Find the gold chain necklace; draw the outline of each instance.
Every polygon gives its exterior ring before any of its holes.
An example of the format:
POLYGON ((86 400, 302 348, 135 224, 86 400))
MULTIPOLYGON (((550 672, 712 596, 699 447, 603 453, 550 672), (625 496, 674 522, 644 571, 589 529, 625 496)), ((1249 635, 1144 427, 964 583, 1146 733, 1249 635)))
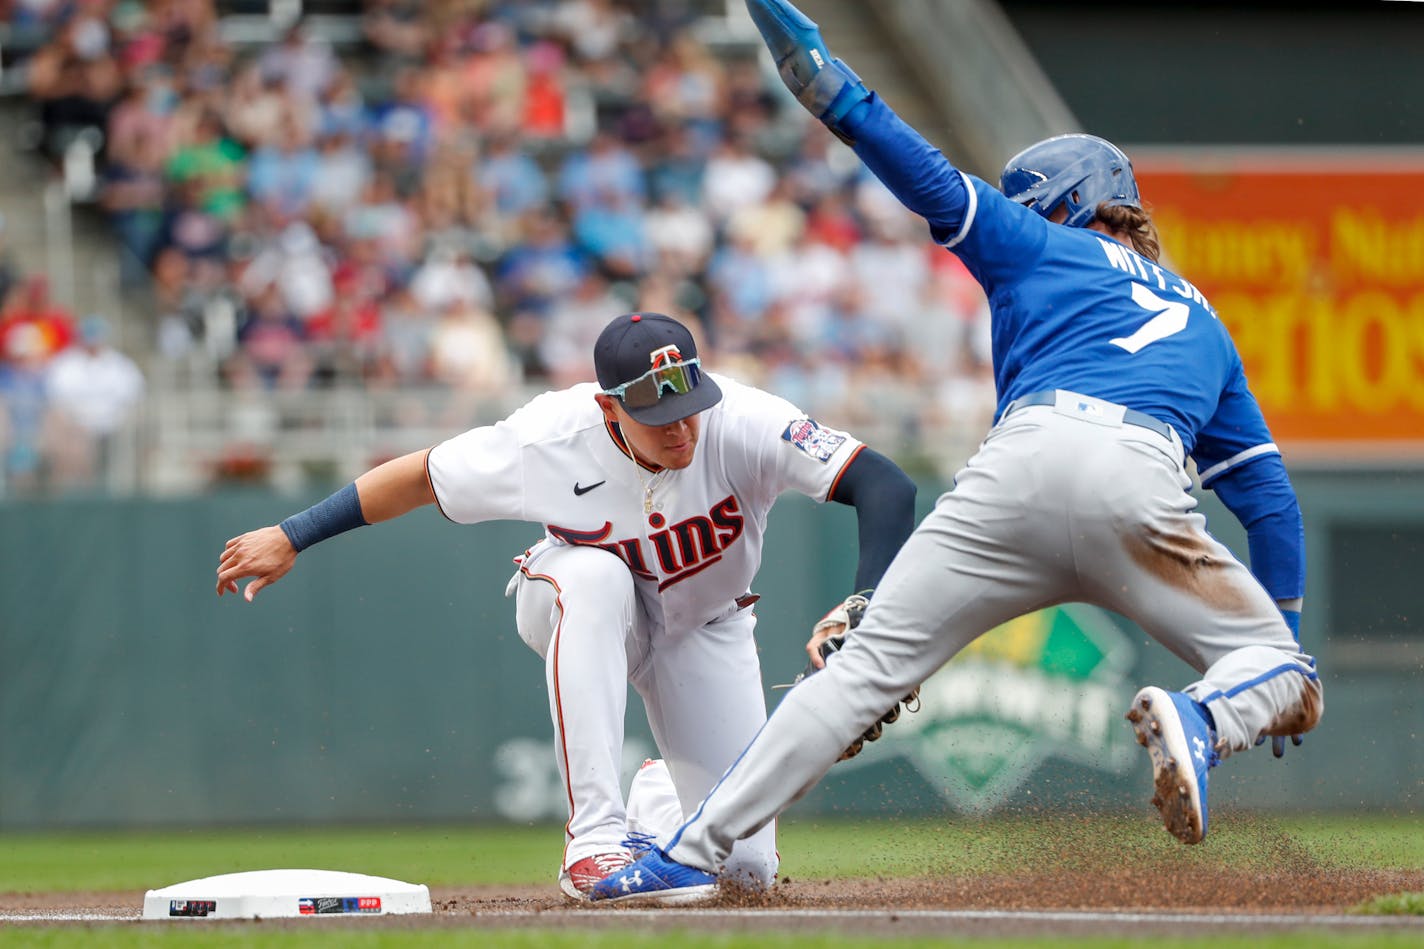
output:
POLYGON ((644 477, 643 469, 630 441, 627 447, 644 494, 643 505, 644 515, 650 515, 655 511, 661 511, 662 503, 654 500, 654 493, 671 470, 664 467, 653 473, 649 479, 644 477))
POLYGON ((663 468, 656 472, 649 478, 644 478, 641 466, 637 466, 639 479, 644 491, 643 507, 645 515, 649 515, 656 511, 662 511, 662 502, 654 500, 654 493, 671 469, 663 468))

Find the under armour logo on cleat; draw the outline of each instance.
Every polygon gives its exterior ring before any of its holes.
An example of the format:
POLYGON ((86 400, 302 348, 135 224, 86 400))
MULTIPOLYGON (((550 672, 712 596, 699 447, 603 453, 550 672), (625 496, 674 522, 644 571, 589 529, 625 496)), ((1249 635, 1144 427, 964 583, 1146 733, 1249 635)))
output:
POLYGON ((631 891, 632 886, 642 886, 641 870, 635 870, 631 876, 627 875, 623 875, 619 879, 622 889, 625 893, 631 891))
POLYGON ((1192 741, 1194 746, 1194 756, 1204 764, 1206 761, 1205 753, 1206 744, 1200 737, 1193 737, 1192 741))
POLYGON ((607 479, 585 486, 581 486, 577 481, 574 486, 573 491, 576 496, 581 496, 605 483, 607 479))

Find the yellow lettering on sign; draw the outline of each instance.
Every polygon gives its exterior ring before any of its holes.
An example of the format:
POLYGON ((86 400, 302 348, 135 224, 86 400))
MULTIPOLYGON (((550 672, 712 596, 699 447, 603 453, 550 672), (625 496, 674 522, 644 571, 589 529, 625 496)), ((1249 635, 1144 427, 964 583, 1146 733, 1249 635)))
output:
POLYGON ((1341 208, 1332 215, 1330 229, 1330 260, 1338 276, 1354 280, 1365 280, 1388 286, 1416 285, 1424 276, 1424 216, 1402 221, 1387 220, 1371 209, 1341 208))
POLYGON ((1219 295, 1214 301, 1234 340, 1247 370, 1252 391, 1263 406, 1288 404, 1295 398, 1298 384, 1295 371, 1297 356, 1292 333, 1301 316, 1301 299, 1299 294, 1256 294, 1236 292, 1219 295))
POLYGON ((1377 414, 1409 407, 1424 411, 1424 291, 1405 298, 1380 290, 1365 290, 1333 296, 1288 292, 1266 294, 1238 292, 1220 294, 1216 299, 1245 365, 1252 390, 1269 417, 1271 409, 1308 408, 1325 413, 1345 411, 1377 414))
POLYGON ((1388 411, 1408 399, 1412 361, 1406 325, 1394 299, 1380 291, 1366 291, 1349 297, 1344 301, 1336 359, 1351 407, 1367 413, 1388 411))
POLYGON ((1201 284, 1247 283, 1277 285, 1302 284, 1311 273, 1319 252, 1319 235, 1309 223, 1273 220, 1229 220, 1209 221, 1186 218, 1166 211, 1153 217, 1174 270, 1201 284))
POLYGON ((1204 289, 1240 352, 1252 390, 1269 419, 1279 419, 1277 437, 1284 441, 1410 441, 1424 447, 1424 203, 1412 199, 1424 184, 1424 174, 1415 171, 1363 177, 1325 168, 1299 176, 1246 171, 1214 183, 1195 172, 1172 170, 1146 175, 1168 268, 1204 289), (1225 205, 1207 201, 1225 181, 1239 198, 1225 205), (1304 192, 1318 199, 1302 205, 1297 197, 1304 192))
POLYGON ((1416 382, 1411 385, 1409 392, 1411 404, 1416 410, 1424 412, 1424 293, 1414 294, 1406 310, 1406 318, 1409 329, 1409 342, 1413 354, 1412 365, 1412 375, 1416 382))
POLYGON ((1327 297, 1302 297, 1300 301, 1307 325, 1306 372, 1303 381, 1307 405, 1325 412, 1336 412, 1342 407, 1339 375, 1334 370, 1337 363, 1338 300, 1327 297))

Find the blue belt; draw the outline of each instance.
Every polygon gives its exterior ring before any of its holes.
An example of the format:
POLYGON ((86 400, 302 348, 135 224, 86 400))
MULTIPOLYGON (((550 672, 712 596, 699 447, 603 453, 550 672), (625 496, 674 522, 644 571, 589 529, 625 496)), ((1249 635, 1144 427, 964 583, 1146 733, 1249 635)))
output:
MULTIPOLYGON (((1124 423, 1144 428, 1154 432, 1169 440, 1173 440, 1173 431, 1167 423, 1140 411, 1127 408, 1123 418, 1124 423)), ((1004 411, 1003 417, 1006 418, 1019 409, 1031 406, 1051 406, 1056 404, 1058 390, 1045 390, 1020 397, 1012 402, 1004 411)))

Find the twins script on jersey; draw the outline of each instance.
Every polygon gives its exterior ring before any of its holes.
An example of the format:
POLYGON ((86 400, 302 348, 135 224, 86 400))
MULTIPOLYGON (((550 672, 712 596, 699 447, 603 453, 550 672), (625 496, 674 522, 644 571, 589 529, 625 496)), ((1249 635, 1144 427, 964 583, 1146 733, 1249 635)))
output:
POLYGON ((594 397, 600 390, 592 383, 543 394, 500 423, 467 431, 431 449, 428 463, 431 482, 442 513, 459 524, 506 518, 540 523, 551 542, 599 546, 625 561, 644 594, 659 593, 664 619, 669 626, 698 626, 728 612, 734 600, 747 592, 759 564, 768 512, 778 495, 791 489, 823 502, 862 444, 848 434, 821 426, 785 400, 717 375, 724 398, 702 416, 701 437, 692 463, 685 469, 667 470, 636 463, 618 427, 604 419, 594 397))

